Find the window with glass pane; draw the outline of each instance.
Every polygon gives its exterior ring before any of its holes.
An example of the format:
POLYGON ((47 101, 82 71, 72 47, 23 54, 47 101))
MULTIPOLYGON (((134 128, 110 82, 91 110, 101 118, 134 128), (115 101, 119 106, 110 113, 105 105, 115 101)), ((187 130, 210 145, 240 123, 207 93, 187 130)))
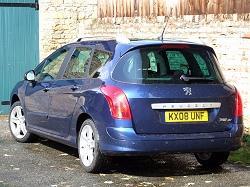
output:
POLYGON ((105 64, 106 64, 110 57, 111 57, 112 53, 107 51, 95 50, 91 63, 89 71, 89 76, 87 77, 93 78, 97 78, 99 76, 100 72, 100 71, 105 64))
POLYGON ((186 74, 190 73, 188 72, 189 68, 188 70, 189 65, 188 65, 187 61, 183 55, 180 51, 168 51, 166 52, 167 54, 170 70, 173 71, 180 70, 184 70, 182 71, 186 74))
POLYGON ((83 48, 76 48, 66 68, 65 72, 63 76, 63 79, 68 79, 83 78, 84 74, 86 71, 88 64, 88 62, 90 58, 92 50, 91 48, 81 47, 83 48))
POLYGON ((124 55, 117 64, 113 72, 112 77, 116 80, 124 82, 127 82, 143 84, 181 84, 189 82, 200 84, 205 84, 216 83, 223 80, 220 76, 219 72, 211 59, 212 52, 202 48, 147 48, 137 49, 129 52, 124 55), (180 78, 181 76, 188 77, 193 77, 186 82, 180 78))
POLYGON ((39 73, 35 74, 37 75, 37 79, 41 81, 46 80, 44 81, 52 80, 56 79, 56 77, 58 74, 62 64, 67 54, 69 49, 64 49, 56 53, 52 56, 46 59, 46 60, 43 66, 43 69, 39 75, 39 73))

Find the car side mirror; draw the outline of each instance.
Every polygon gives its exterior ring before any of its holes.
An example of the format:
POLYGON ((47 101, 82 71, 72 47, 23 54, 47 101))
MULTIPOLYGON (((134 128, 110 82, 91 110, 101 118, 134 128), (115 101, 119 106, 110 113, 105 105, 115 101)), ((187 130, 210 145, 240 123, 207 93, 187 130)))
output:
POLYGON ((24 76, 24 80, 29 81, 34 81, 35 79, 35 74, 34 70, 32 70, 27 72, 26 72, 24 76))
POLYGON ((35 86, 35 74, 34 70, 31 70, 27 72, 24 74, 24 80, 29 81, 30 82, 30 86, 33 87, 35 86))

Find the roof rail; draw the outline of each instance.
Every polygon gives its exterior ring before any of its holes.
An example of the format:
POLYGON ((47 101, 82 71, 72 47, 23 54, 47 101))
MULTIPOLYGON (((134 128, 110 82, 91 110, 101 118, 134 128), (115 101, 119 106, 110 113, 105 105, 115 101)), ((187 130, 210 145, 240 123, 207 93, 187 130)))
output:
POLYGON ((182 41, 194 43, 201 44, 205 44, 205 42, 199 38, 185 37, 164 37, 163 40, 167 40, 182 41))
POLYGON ((130 41, 127 37, 120 35, 115 35, 111 36, 88 36, 74 39, 72 42, 78 42, 85 41, 98 40, 96 41, 101 40, 116 40, 117 42, 124 43, 130 43, 130 41))

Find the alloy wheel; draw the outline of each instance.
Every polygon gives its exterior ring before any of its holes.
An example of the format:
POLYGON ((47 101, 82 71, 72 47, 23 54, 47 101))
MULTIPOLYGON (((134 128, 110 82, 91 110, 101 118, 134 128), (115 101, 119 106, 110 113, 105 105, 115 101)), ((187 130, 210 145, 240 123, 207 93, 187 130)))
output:
POLYGON ((10 127, 13 134, 16 138, 20 139, 24 138, 27 133, 27 131, 25 125, 25 119, 23 111, 23 108, 20 106, 15 106, 11 112, 9 120, 10 120, 10 127))
POLYGON ((85 125, 87 126, 84 126, 81 132, 80 137, 80 146, 79 144, 80 151, 79 149, 80 156, 82 161, 85 166, 90 166, 92 163, 94 159, 94 155, 95 147, 96 142, 93 130, 91 126, 89 125, 85 125))

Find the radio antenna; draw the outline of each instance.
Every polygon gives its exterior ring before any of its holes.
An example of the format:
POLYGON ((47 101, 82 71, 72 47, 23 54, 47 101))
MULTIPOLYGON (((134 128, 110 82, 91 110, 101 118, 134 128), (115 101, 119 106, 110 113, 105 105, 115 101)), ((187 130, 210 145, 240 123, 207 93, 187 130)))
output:
POLYGON ((163 41, 163 36, 167 25, 167 21, 165 25, 165 26, 161 35, 162 36, 160 36, 156 39, 163 41))

